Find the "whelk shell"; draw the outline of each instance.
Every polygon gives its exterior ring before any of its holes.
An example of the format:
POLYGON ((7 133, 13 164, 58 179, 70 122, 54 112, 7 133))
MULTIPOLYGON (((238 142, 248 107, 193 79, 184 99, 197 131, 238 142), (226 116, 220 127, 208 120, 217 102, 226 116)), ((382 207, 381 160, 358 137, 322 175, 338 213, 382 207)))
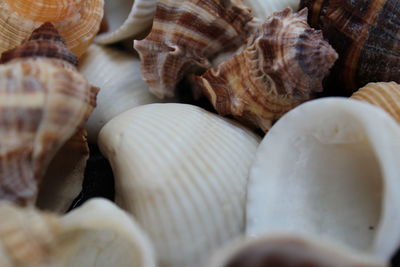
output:
POLYGON ((244 211, 246 187, 250 165, 253 160, 260 139, 247 130, 216 115, 194 106, 181 104, 151 104, 132 109, 119 115, 106 124, 99 134, 99 145, 102 152, 110 161, 115 176, 116 202, 134 216, 153 241, 161 267, 193 267, 204 266, 206 259, 212 251, 244 231, 244 211))
POLYGON ((62 39, 51 24, 46 23, 31 34, 33 38, 14 50, 4 53, 0 61, 8 63, 0 65, 0 134, 1 138, 0 155, 0 198, 25 204, 35 200, 37 189, 37 185, 51 160, 60 147, 84 124, 95 104, 97 88, 91 86, 83 76, 78 73, 74 66, 64 59, 71 59, 72 55, 62 47, 62 39), (64 52, 69 53, 67 56, 62 56, 64 52))
POLYGON ((248 193, 247 214, 247 234, 253 236, 278 233, 299 234, 314 237, 341 246, 353 253, 363 253, 383 264, 387 263, 400 242, 400 198, 397 191, 400 186, 398 160, 400 156, 400 127, 389 115, 380 109, 369 104, 354 100, 341 98, 326 98, 305 103, 282 117, 264 138, 257 152, 256 159, 251 170, 248 193))
POLYGON ((218 55, 218 53, 234 50, 244 43, 248 36, 252 31, 253 24, 249 23, 252 19, 250 11, 242 6, 228 0, 160 0, 157 4, 156 12, 152 29, 150 33, 144 40, 136 41, 134 45, 142 60, 142 74, 144 79, 150 87, 151 92, 161 98, 174 96, 177 83, 188 73, 193 73, 197 69, 205 69, 211 67, 210 60, 218 55))
POLYGON ((244 50, 221 64, 215 69, 211 69, 201 76, 192 78, 196 85, 208 98, 219 113, 223 115, 231 115, 246 122, 259 127, 266 131, 271 127, 272 123, 278 119, 285 113, 296 106, 310 99, 314 93, 322 91, 322 81, 337 58, 337 54, 327 42, 323 40, 322 33, 310 28, 307 23, 307 10, 304 9, 298 13, 294 13, 288 8, 281 12, 276 12, 263 24, 250 39, 244 50))

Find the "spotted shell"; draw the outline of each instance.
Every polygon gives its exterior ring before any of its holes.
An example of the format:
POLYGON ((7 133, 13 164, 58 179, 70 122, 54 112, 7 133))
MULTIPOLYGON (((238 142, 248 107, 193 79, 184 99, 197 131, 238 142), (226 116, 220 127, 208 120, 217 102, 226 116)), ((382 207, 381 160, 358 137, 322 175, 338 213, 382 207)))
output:
POLYGON ((64 59, 72 56, 57 55, 64 52, 60 35, 51 36, 58 33, 51 24, 46 23, 32 34, 33 38, 20 46, 27 49, 25 53, 19 48, 5 53, 1 60, 4 64, 0 66, 0 165, 0 198, 27 204, 35 200, 37 189, 37 185, 45 171, 49 162, 58 150, 86 121, 95 104, 97 88, 91 86, 85 78, 77 72, 74 66, 64 59), (40 50, 46 48, 40 44, 46 38, 47 52, 40 50), (29 57, 19 57, 22 55, 29 55, 29 57))
POLYGON ((327 42, 323 40, 321 32, 311 29, 306 22, 307 10, 305 9, 298 13, 294 13, 288 8, 281 12, 274 13, 258 30, 249 40, 245 50, 224 62, 215 69, 211 69, 201 76, 193 78, 196 87, 200 88, 205 94, 219 113, 223 115, 231 115, 245 122, 261 128, 266 131, 271 127, 272 123, 278 119, 286 112, 312 97, 314 93, 322 91, 322 81, 337 58, 337 54, 327 42))
POLYGON ((151 92, 161 98, 173 96, 178 82, 182 79, 184 75, 197 69, 207 68, 211 66, 210 60, 222 51, 225 52, 240 46, 252 31, 251 21, 252 17, 248 9, 229 0, 177 0, 162 0, 157 2, 157 7, 153 25, 151 32, 144 40, 136 41, 134 45, 142 60, 142 74, 144 79, 150 87, 151 92))
POLYGON ((37 1, 25 0, 0 0, 0 53, 15 47, 28 38, 33 30, 37 28, 44 22, 52 22, 65 40, 69 49, 79 58, 86 50, 98 32, 103 15, 103 0, 41 0, 37 1))

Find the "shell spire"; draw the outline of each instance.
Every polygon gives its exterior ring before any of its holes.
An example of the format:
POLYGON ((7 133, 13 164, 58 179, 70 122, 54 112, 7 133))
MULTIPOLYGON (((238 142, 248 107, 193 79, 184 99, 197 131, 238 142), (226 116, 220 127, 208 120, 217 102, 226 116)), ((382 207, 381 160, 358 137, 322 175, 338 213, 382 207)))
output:
POLYGON ((67 48, 66 43, 62 36, 59 33, 52 23, 46 22, 40 26, 40 27, 33 31, 30 37, 18 47, 9 50, 2 53, 0 60, 0 63, 5 63, 17 58, 40 57, 44 57, 60 59, 69 63, 75 66, 78 64, 78 60, 76 56, 67 48))

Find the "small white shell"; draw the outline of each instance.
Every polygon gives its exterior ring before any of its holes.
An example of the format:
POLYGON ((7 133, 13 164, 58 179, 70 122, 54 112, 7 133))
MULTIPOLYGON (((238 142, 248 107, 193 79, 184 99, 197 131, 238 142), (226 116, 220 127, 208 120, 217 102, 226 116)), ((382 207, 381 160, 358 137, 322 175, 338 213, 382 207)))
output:
POLYGON ((151 104, 132 109, 111 120, 99 133, 99 146, 103 154, 109 159, 115 175, 116 191, 116 203, 133 214, 154 243, 161 267, 202 267, 212 251, 244 231, 244 207, 249 168, 254 158, 259 139, 249 131, 225 119, 194 106, 181 104, 151 104))
POLYGON ((299 8, 300 2, 300 0, 244 0, 245 5, 249 6, 252 10, 253 15, 263 21, 268 17, 274 13, 274 12, 281 11, 286 8, 289 7, 296 12, 299 8))
POLYGON ((384 262, 389 260, 400 242, 400 182, 399 178, 400 166, 398 161, 400 157, 400 128, 390 116, 378 108, 358 101, 341 98, 327 98, 303 104, 280 119, 266 136, 259 148, 255 162, 251 170, 248 195, 247 212, 247 234, 254 236, 266 233, 272 234, 277 232, 296 233, 313 236, 343 246, 347 249, 367 254, 379 261, 384 262))
POLYGON ((105 15, 110 28, 110 32, 106 32, 98 35, 96 42, 100 44, 108 44, 117 42, 130 37, 134 37, 142 33, 146 30, 149 30, 151 26, 156 8, 157 0, 113 0, 111 1, 105 1, 105 15))

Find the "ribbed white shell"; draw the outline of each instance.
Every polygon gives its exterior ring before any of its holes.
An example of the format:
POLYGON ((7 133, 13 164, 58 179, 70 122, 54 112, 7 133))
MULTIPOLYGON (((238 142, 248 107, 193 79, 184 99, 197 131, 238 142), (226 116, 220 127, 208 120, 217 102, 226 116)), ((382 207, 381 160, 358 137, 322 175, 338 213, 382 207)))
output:
POLYGON ((117 42, 130 37, 135 37, 151 27, 156 8, 157 0, 110 0, 105 2, 105 14, 111 31, 100 34, 96 39, 96 42, 100 44, 108 44, 117 42))
POLYGON ((132 55, 121 51, 96 45, 92 45, 82 60, 80 65, 79 70, 93 85, 100 88, 97 98, 97 104, 86 125, 90 142, 95 143, 100 129, 112 118, 125 111, 137 106, 161 101, 150 93, 147 84, 143 81, 140 70, 140 63, 139 59, 132 55))
POLYGON ((254 15, 255 16, 263 21, 274 12, 281 11, 286 8, 289 7, 296 11, 298 10, 300 4, 300 0, 244 0, 244 3, 251 8, 254 15))
POLYGON ((102 152, 110 161, 114 172, 116 185, 116 200, 119 205, 133 214, 154 243, 161 267, 203 267, 211 253, 226 242, 242 233, 244 229, 244 207, 249 168, 254 158, 259 139, 249 131, 225 119, 194 106, 181 104, 153 104, 132 109, 111 120, 101 131, 99 137, 99 145, 102 152))
POLYGON ((341 98, 326 98, 304 104, 291 111, 281 118, 269 132, 260 145, 254 165, 252 166, 249 185, 247 209, 247 232, 250 236, 276 232, 293 233, 315 236, 320 239, 335 243, 348 249, 368 254, 382 262, 388 261, 400 243, 400 178, 400 127, 388 114, 372 105, 353 100, 341 98))

